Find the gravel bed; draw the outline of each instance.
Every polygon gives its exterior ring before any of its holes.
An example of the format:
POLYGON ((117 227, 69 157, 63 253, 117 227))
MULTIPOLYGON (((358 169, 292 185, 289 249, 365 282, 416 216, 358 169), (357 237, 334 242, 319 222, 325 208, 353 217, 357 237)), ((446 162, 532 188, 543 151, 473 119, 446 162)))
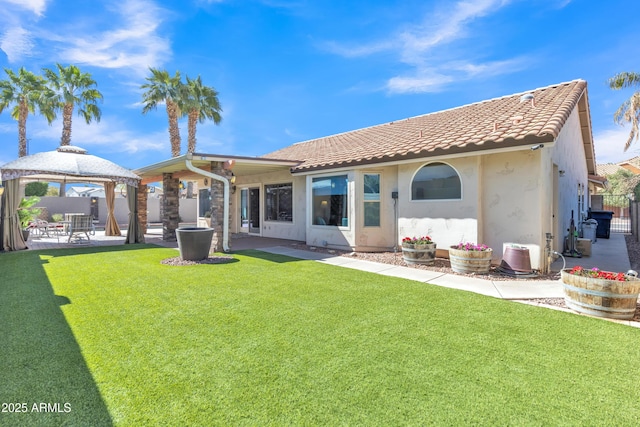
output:
POLYGON ((184 260, 179 256, 165 259, 160 262, 165 265, 177 266, 181 266, 203 264, 219 264, 231 262, 235 259, 229 256, 211 256, 203 260, 195 261, 184 260))
MULTIPOLYGON (((492 266, 488 274, 462 274, 455 272, 451 269, 449 259, 445 258, 435 258, 433 265, 409 265, 404 262, 401 250, 397 252, 353 252, 310 246, 302 244, 292 244, 294 248, 305 250, 342 256, 369 261, 413 268, 463 276, 481 278, 497 281, 504 281, 517 279, 516 277, 503 273, 496 268, 496 266, 492 266)), ((558 274, 536 274, 531 277, 527 277, 526 280, 556 280, 560 278, 558 274)))

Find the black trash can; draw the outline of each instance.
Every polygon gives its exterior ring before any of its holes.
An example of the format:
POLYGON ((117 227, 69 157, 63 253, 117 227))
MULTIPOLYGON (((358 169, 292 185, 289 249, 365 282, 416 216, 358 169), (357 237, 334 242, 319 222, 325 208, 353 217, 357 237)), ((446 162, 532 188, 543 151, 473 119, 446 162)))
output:
POLYGON ((589 216, 589 218, 595 219, 597 222, 596 237, 610 239, 610 227, 612 218, 614 212, 610 211, 591 210, 589 216))

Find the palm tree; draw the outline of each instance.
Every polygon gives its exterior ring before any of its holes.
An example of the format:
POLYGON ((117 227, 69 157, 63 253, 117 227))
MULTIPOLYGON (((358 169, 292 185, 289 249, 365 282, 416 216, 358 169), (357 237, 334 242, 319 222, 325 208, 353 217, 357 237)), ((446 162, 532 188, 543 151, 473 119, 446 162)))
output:
MULTIPOLYGON (((631 123, 631 130, 623 151, 625 151, 629 148, 634 139, 637 141, 640 135, 640 91, 635 91, 632 96, 621 105, 614 115, 614 119, 616 123, 621 124, 625 122, 631 123)), ((628 72, 622 72, 609 79, 610 88, 617 90, 633 86, 640 86, 640 73, 628 72)))
POLYGON ((56 63, 57 73, 50 69, 44 69, 45 74, 49 82, 50 86, 56 95, 55 102, 55 107, 63 111, 63 127, 60 145, 70 145, 71 139, 72 117, 75 106, 78 106, 78 115, 84 118, 85 121, 88 125, 94 119, 99 123, 101 116, 101 111, 96 102, 103 99, 102 94, 94 87, 98 85, 92 77, 90 73, 83 73, 76 65, 70 65, 66 67, 56 63))
POLYGON ((52 94, 47 87, 43 78, 21 67, 17 74, 12 70, 4 68, 9 80, 0 80, 0 114, 11 105, 15 105, 11 112, 12 118, 18 121, 18 156, 23 157, 27 155, 26 121, 29 113, 34 113, 36 108, 44 115, 50 125, 55 117, 55 112, 47 102, 50 98, 52 94))
POLYGON ((176 71, 175 76, 171 77, 167 71, 151 68, 150 69, 152 76, 145 79, 149 82, 142 85, 141 88, 147 90, 142 94, 144 106, 142 111, 144 115, 151 110, 155 110, 158 104, 165 102, 169 125, 169 132, 172 157, 176 157, 180 155, 181 145, 181 140, 178 125, 178 117, 181 115, 180 110, 181 98, 184 93, 184 84, 182 83, 179 71, 176 71))
POLYGON ((203 123, 206 119, 213 120, 216 125, 221 122, 222 118, 220 114, 222 110, 218 98, 218 93, 214 88, 203 85, 200 75, 195 79, 190 79, 187 75, 186 80, 185 93, 182 99, 182 107, 183 115, 188 115, 188 146, 187 153, 194 153, 196 145, 196 128, 197 122, 203 123))

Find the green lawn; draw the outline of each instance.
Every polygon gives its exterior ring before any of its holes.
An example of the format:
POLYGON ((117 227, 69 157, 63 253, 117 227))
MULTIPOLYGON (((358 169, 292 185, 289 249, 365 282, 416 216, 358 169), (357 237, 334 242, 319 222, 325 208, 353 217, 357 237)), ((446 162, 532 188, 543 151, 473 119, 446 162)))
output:
POLYGON ((419 283, 253 251, 237 253, 235 262, 220 265, 166 266, 159 261, 177 255, 174 250, 147 245, 106 248, 85 248, 0 254, 0 401, 5 405, 27 403, 28 413, 0 413, 0 425, 177 425, 541 425, 639 425, 640 419, 638 376, 640 369, 640 330, 604 321, 419 283), (55 413, 32 412, 33 404, 48 403, 55 413))

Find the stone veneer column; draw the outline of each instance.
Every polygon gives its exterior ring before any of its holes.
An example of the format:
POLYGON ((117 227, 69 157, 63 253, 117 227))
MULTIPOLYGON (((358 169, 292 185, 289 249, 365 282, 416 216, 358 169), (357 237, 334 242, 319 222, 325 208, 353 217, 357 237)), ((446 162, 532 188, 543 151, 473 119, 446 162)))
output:
POLYGON ((163 214, 162 218, 163 230, 163 241, 177 241, 175 230, 178 228, 179 218, 179 179, 173 178, 172 174, 167 173, 163 173, 163 190, 164 194, 162 203, 163 205, 163 214))
POLYGON ((138 188, 137 197, 138 218, 142 230, 146 235, 147 229, 147 225, 148 217, 147 213, 148 209, 147 203, 148 199, 147 185, 139 184, 138 188))
MULTIPOLYGON (((215 252, 219 252, 223 250, 222 244, 223 240, 224 210, 224 185, 222 182, 212 179, 210 188, 211 190, 211 226, 214 230, 214 235, 212 241, 211 250, 215 252)), ((223 168, 224 162, 211 162, 211 173, 230 179, 232 175, 231 171, 223 168)), ((231 248, 231 237, 229 235, 228 243, 231 248)), ((231 218, 231 208, 229 211, 229 215, 231 218)))

